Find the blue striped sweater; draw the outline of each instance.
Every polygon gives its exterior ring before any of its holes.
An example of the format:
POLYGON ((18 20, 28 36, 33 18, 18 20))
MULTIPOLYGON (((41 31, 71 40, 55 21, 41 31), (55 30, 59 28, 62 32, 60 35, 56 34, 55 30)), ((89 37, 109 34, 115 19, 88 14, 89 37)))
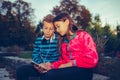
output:
POLYGON ((59 54, 57 52, 58 46, 57 41, 58 43, 58 36, 56 35, 55 34, 52 40, 52 38, 49 40, 47 40, 43 37, 45 36, 39 36, 36 40, 34 44, 34 49, 33 50, 32 57, 33 61, 39 64, 43 62, 53 62, 57 60, 58 60, 59 56, 59 54))

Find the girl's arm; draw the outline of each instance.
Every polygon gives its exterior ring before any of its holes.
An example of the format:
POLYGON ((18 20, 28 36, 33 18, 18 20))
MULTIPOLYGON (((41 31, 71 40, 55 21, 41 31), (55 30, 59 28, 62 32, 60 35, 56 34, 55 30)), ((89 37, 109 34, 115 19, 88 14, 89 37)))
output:
POLYGON ((80 36, 78 37, 80 38, 78 38, 81 43, 82 41, 82 45, 81 45, 83 50, 80 55, 79 53, 75 60, 76 66, 86 68, 91 68, 95 67, 98 61, 98 54, 96 50, 96 46, 92 38, 89 34, 85 32, 84 32, 79 33, 84 35, 80 36))
POLYGON ((53 62, 51 66, 51 68, 57 69, 58 68, 63 64, 65 64, 69 62, 70 62, 69 56, 65 53, 67 53, 66 50, 67 44, 66 43, 62 43, 62 53, 58 61, 53 62))

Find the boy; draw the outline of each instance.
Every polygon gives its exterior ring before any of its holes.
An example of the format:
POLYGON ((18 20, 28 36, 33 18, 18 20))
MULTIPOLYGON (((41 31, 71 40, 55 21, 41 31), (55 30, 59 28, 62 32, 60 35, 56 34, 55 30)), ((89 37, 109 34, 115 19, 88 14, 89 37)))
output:
POLYGON ((32 76, 37 76, 42 77, 42 76, 44 72, 45 71, 41 68, 42 66, 45 67, 44 64, 47 62, 53 62, 57 60, 58 60, 59 56, 58 52, 57 54, 57 49, 58 45, 57 44, 58 40, 58 36, 53 32, 55 32, 53 23, 52 22, 52 21, 54 17, 52 15, 48 14, 45 18, 44 16, 43 23, 43 36, 39 36, 36 40, 34 45, 33 54, 32 53, 33 57, 32 59, 34 64, 35 65, 24 65, 18 68, 17 71, 17 80, 29 80, 29 77, 32 76))

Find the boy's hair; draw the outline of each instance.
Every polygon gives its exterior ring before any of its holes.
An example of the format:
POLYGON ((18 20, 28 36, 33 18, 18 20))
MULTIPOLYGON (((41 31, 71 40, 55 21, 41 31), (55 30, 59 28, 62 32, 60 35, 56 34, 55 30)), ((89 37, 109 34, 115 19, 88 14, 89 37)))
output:
POLYGON ((49 14, 43 18, 43 22, 44 21, 51 23, 53 20, 54 16, 50 14, 49 14))

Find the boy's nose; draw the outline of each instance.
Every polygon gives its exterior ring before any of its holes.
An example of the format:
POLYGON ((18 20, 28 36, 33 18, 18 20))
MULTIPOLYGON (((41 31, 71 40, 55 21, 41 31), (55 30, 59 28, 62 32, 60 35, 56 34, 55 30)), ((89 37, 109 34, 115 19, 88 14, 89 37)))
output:
POLYGON ((47 29, 47 32, 51 31, 49 30, 51 29, 47 29))

